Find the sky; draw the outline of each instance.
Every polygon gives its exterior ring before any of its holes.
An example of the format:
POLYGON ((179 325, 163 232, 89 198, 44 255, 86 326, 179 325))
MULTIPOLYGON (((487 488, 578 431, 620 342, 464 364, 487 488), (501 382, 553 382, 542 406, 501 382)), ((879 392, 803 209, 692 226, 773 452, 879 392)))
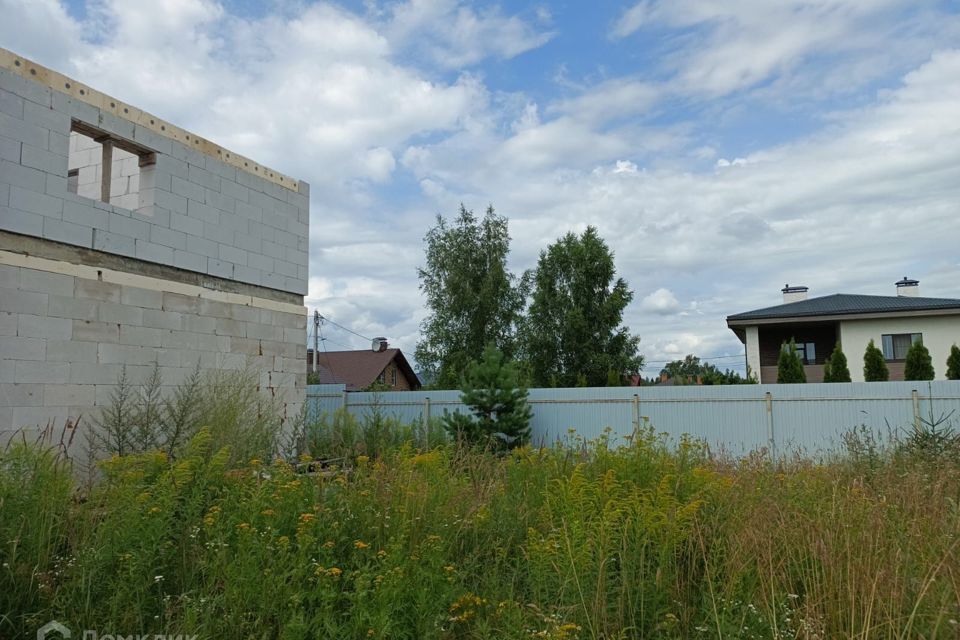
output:
POLYGON ((538 253, 563 234, 595 225, 613 250, 618 270, 635 294, 623 320, 640 339, 648 376, 689 352, 743 372, 742 346, 724 322, 727 315, 780 303, 783 284, 807 285, 811 296, 841 293, 894 295, 894 282, 905 275, 920 280, 921 296, 960 298, 960 7, 957 3, 917 0, 692 0, 501 2, 442 0, 308 2, 291 0, 0 0, 0 45, 311 184, 309 306, 338 324, 323 325, 327 350, 369 347, 364 337, 385 336, 411 358, 426 311, 415 270, 424 263, 423 237, 438 215, 455 216, 460 203, 480 214, 490 204, 510 221, 512 269, 535 267, 538 253))

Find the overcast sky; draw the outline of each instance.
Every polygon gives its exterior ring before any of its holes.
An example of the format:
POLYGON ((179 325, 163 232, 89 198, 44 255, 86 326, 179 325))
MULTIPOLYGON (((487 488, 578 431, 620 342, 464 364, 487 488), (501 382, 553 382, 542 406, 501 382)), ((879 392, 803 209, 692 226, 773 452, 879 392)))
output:
MULTIPOLYGON (((914 0, 698 0, 503 2, 440 0, 323 2, 175 0, 0 0, 0 44, 311 184, 311 249, 309 306, 364 336, 385 335, 411 357, 424 311, 415 271, 423 260, 422 238, 437 214, 454 215, 460 202, 480 213, 489 203, 510 219, 514 269, 532 268, 541 249, 561 235, 594 224, 615 251, 618 269, 636 295, 625 317, 649 362, 648 375, 687 352, 706 357, 741 355, 743 347, 725 325, 725 315, 779 303, 784 283, 808 285, 813 296, 840 292, 893 295, 895 281, 905 275, 920 280, 921 295, 960 298, 960 17, 957 3, 914 0)), ((363 339, 327 325, 328 350, 369 346, 363 339)), ((726 358, 714 363, 743 369, 742 359, 726 358)))

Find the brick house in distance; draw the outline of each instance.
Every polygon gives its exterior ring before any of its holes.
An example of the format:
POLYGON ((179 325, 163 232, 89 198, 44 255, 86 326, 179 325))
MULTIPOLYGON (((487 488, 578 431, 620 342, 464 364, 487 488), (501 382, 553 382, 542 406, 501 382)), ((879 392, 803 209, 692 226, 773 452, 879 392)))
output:
POLYGON ((807 298, 808 287, 787 285, 782 289, 783 304, 732 315, 727 318, 727 324, 745 346, 747 366, 760 383, 776 383, 777 363, 782 343, 794 339, 809 382, 823 382, 824 364, 839 342, 848 360, 852 381, 863 382, 863 355, 870 339, 883 351, 892 381, 903 380, 906 353, 913 342, 922 341, 930 352, 937 380, 945 378, 947 358, 952 344, 960 344, 960 299, 919 297, 919 281, 905 277, 896 283, 896 296, 841 294, 807 298))
MULTIPOLYGON (((319 353, 317 359, 318 384, 345 384, 347 391, 362 391, 378 383, 389 391, 401 391, 416 390, 422 387, 420 381, 400 349, 389 347, 385 338, 374 338, 371 350, 332 351, 319 353)), ((314 352, 311 348, 307 354, 307 373, 314 371, 314 352)))

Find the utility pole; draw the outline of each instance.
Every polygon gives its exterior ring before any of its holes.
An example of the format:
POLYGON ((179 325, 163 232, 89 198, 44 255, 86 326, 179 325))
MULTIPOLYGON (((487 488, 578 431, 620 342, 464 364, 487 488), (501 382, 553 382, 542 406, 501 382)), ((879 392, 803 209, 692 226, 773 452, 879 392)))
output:
POLYGON ((319 330, 321 317, 318 310, 315 310, 314 317, 314 349, 312 365, 312 370, 315 374, 318 369, 319 343, 319 330))

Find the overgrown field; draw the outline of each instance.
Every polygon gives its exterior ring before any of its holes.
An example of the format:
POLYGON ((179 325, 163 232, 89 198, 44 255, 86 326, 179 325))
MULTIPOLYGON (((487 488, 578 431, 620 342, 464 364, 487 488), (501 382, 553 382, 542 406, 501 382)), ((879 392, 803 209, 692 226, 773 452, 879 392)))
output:
POLYGON ((202 638, 956 638, 960 616, 960 468, 949 453, 901 450, 878 451, 862 441, 840 460, 819 464, 752 457, 718 462, 695 442, 669 446, 652 432, 637 433, 624 448, 577 439, 551 449, 520 448, 502 455, 444 444, 418 451, 411 433, 377 419, 361 425, 342 416, 309 428, 305 440, 310 457, 342 457, 331 467, 258 459, 240 461, 211 429, 199 429, 179 450, 115 456, 101 464, 102 477, 90 488, 80 488, 68 464, 53 449, 14 441, 0 457, 0 638, 30 638, 50 618, 105 634, 195 634, 202 638))

